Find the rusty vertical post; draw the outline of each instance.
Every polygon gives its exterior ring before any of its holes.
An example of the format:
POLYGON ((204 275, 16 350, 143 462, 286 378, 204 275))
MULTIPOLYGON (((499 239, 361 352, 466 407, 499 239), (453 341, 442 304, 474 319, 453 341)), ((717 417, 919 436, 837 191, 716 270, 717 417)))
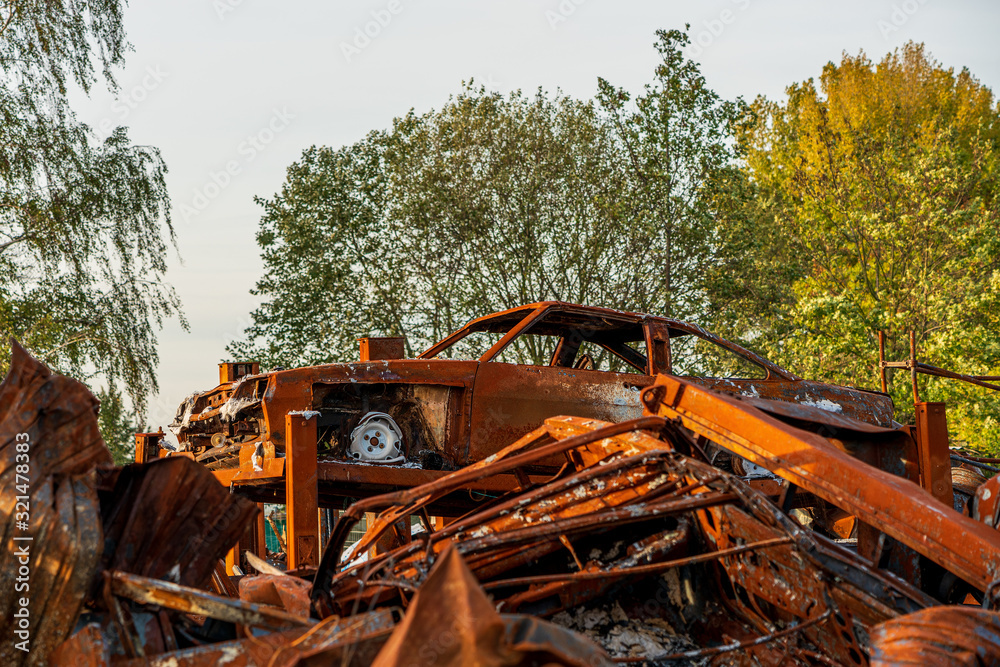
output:
POLYGON ((912 329, 909 333, 910 341, 910 364, 911 378, 913 393, 914 404, 920 403, 917 376, 916 344, 915 339, 915 333, 912 329))
POLYGON ((240 543, 238 540, 226 554, 225 559, 225 564, 226 574, 232 576, 237 575, 233 568, 239 565, 240 561, 239 557, 240 551, 240 543))
POLYGON ((321 556, 327 543, 328 533, 328 529, 326 519, 326 511, 324 508, 320 507, 317 512, 318 516, 318 547, 319 553, 321 556))
POLYGON ((885 332, 881 330, 878 333, 879 357, 879 371, 881 386, 881 391, 884 393, 888 393, 887 384, 887 379, 885 363, 885 332))
POLYGON ((141 434, 137 433, 135 435, 133 459, 135 463, 143 463, 147 462, 146 449, 146 434, 141 434))
POLYGON ((951 507, 954 501, 951 474, 951 465, 945 403, 935 402, 915 402, 916 432, 920 463, 921 485, 940 501, 951 507))
POLYGON ((134 463, 147 463, 159 458, 160 443, 164 435, 162 428, 157 432, 135 433, 134 463))
POLYGON ((317 566, 319 561, 318 540, 317 432, 317 420, 313 414, 286 414, 285 425, 285 466, 287 534, 287 569, 295 569, 306 566, 317 566))

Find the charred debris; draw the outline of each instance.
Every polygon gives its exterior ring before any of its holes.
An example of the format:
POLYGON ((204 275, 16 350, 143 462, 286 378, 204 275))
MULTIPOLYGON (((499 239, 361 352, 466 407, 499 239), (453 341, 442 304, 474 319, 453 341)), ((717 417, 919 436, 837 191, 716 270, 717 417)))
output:
POLYGON ((180 452, 164 448, 163 433, 137 434, 136 464, 115 468, 97 430, 95 398, 80 383, 52 373, 15 343, 11 370, 0 388, 0 466, 3 531, 0 663, 14 665, 549 665, 834 665, 993 664, 1000 660, 1000 484, 992 460, 960 455, 949 449, 945 405, 918 400, 917 374, 943 375, 996 389, 995 378, 962 376, 916 361, 881 361, 881 369, 908 368, 913 373, 916 425, 896 425, 882 394, 807 383, 759 358, 760 380, 701 380, 672 374, 670 337, 699 334, 658 318, 604 313, 605 327, 581 331, 579 310, 535 304, 468 325, 513 341, 526 318, 559 339, 551 368, 572 398, 561 399, 558 382, 538 372, 530 387, 510 368, 482 374, 485 361, 435 360, 435 349, 415 360, 400 360, 393 340, 365 339, 360 364, 263 374, 253 365, 223 365, 219 388, 187 399, 177 415, 180 452), (585 341, 632 367, 605 384, 577 362, 585 341), (283 503, 287 522, 276 552, 267 548, 264 503, 283 503), (531 394, 528 414, 512 415, 517 391, 531 394), (495 413, 477 412, 476 391, 490 398, 495 413), (337 522, 323 526, 319 509, 336 508, 337 522), (822 401, 849 407, 831 412, 822 401))

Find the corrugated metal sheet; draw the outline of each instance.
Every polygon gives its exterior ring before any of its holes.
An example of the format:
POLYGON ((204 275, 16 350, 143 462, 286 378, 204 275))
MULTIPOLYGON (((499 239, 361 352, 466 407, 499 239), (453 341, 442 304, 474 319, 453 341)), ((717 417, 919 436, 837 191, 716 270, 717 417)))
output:
POLYGON ((0 663, 13 666, 45 664, 48 654, 70 634, 97 566, 103 539, 92 470, 97 465, 111 465, 111 456, 100 437, 96 419, 97 401, 82 383, 52 373, 14 342, 11 370, 0 387, 0 523, 4 546, 0 559, 0 663), (27 641, 28 652, 18 649, 20 641, 27 641))

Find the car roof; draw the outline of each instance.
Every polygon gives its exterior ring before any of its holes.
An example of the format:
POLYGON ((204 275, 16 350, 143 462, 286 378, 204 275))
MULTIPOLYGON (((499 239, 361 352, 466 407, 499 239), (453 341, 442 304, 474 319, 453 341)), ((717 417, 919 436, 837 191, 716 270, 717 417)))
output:
POLYGON ((643 339, 642 325, 648 322, 660 322, 668 328, 670 338, 694 334, 730 350, 787 379, 799 379, 795 375, 755 353, 733 342, 720 337, 693 323, 649 314, 624 311, 601 307, 581 305, 559 301, 541 301, 494 313, 472 320, 458 331, 504 333, 535 311, 542 308, 546 311, 544 320, 532 326, 530 332, 542 335, 556 333, 562 327, 579 323, 588 329, 614 331, 614 336, 623 341, 637 341, 643 339))
MULTIPOLYGON (((644 321, 653 320, 667 324, 671 329, 676 328, 678 334, 685 334, 695 330, 702 331, 700 327, 686 322, 648 314, 623 311, 601 307, 580 305, 559 301, 541 301, 494 313, 472 320, 462 328, 477 331, 504 332, 512 325, 520 321, 539 308, 547 308, 546 320, 558 325, 573 324, 577 322, 588 324, 588 328, 603 329, 612 329, 631 324, 640 326, 644 321)), ((544 334, 544 328, 533 327, 531 331, 544 334)))

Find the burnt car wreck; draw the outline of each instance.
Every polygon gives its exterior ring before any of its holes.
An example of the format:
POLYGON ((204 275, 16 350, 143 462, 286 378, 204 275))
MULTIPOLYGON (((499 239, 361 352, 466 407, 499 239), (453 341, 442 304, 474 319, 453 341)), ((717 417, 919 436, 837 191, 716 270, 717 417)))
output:
MULTIPOLYGON (((266 460, 282 456, 287 447, 285 416, 296 413, 315 415, 319 455, 328 469, 337 462, 400 466, 430 470, 454 470, 483 459, 539 426, 546 418, 566 414, 618 422, 642 415, 640 393, 661 373, 680 375, 714 390, 744 396, 813 405, 880 426, 892 425, 892 402, 883 394, 804 380, 749 351, 689 323, 664 318, 547 301, 478 318, 413 359, 401 359, 402 346, 397 339, 362 339, 362 361, 260 373, 257 364, 221 364, 220 384, 212 390, 191 395, 183 402, 171 427, 182 448, 213 469, 267 468, 266 460)), ((349 496, 377 488, 342 489, 349 496)))
MULTIPOLYGON (((181 451, 162 448, 163 433, 137 434, 136 464, 116 468, 96 434, 92 397, 78 383, 52 374, 15 345, 14 364, 0 391, 0 449, 5 535, 18 536, 14 490, 17 433, 29 433, 38 463, 31 481, 39 576, 29 624, 34 653, 0 650, 5 664, 171 665, 432 665, 497 664, 980 665, 1000 662, 1000 477, 989 477, 998 461, 959 454, 949 447, 945 405, 920 401, 917 374, 934 374, 996 390, 995 378, 964 376, 917 361, 915 345, 907 362, 880 361, 880 367, 911 370, 916 423, 898 425, 886 393, 845 388, 802 379, 695 326, 662 318, 559 303, 539 303, 477 319, 413 359, 402 359, 398 340, 363 339, 361 362, 261 373, 253 363, 222 365, 219 387, 186 399, 173 426, 181 451), (266 548, 262 502, 284 504, 288 521, 281 562, 266 548), (326 531, 317 520, 319 507, 337 510, 337 522, 326 531)), ((2 598, 9 634, 17 628, 13 587, 2 598)), ((19 566, 9 546, 0 575, 13 582, 19 566)))

